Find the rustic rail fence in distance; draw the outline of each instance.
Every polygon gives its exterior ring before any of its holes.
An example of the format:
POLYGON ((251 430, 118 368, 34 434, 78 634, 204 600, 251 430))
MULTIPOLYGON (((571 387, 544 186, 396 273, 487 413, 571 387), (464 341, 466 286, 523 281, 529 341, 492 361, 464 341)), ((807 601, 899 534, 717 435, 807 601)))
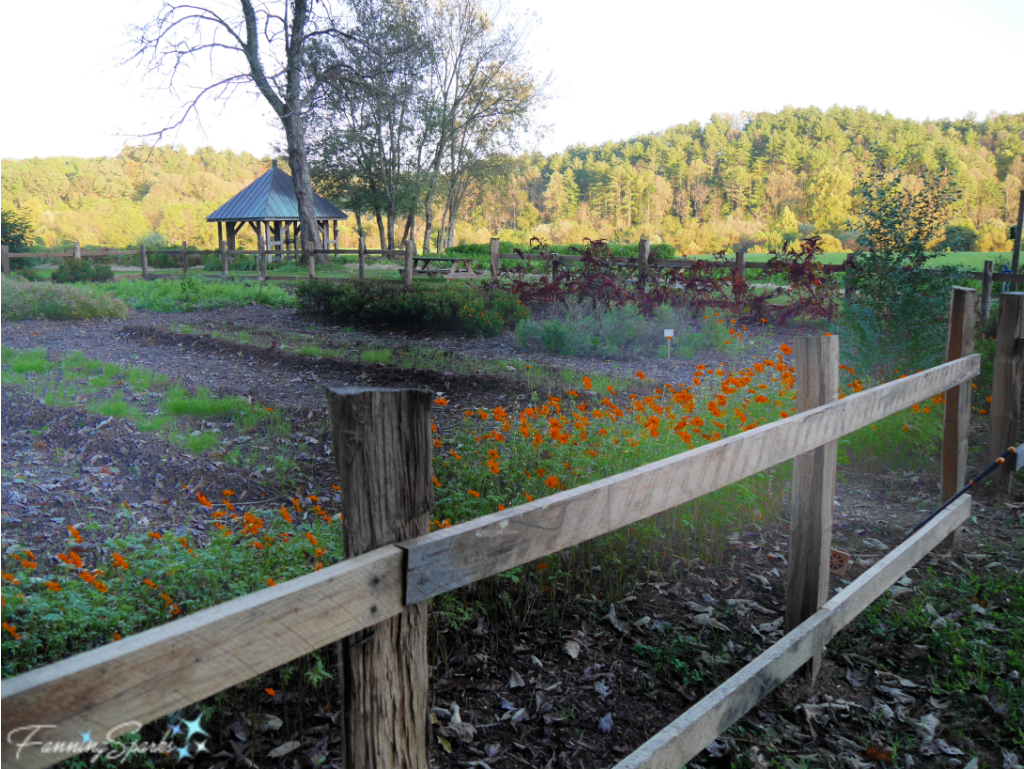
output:
MULTIPOLYGON (((946 393, 943 451, 943 498, 948 499, 946 477, 964 483, 963 444, 967 435, 963 394, 980 370, 979 356, 968 354, 931 369, 836 400, 838 337, 800 339, 795 367, 803 412, 615 476, 442 530, 417 536, 432 506, 429 394, 404 391, 328 390, 335 456, 346 483, 345 542, 359 543, 343 562, 4 681, 1 697, 5 737, 40 724, 53 726, 46 734, 32 733, 30 739, 70 740, 88 732, 113 737, 321 648, 374 627, 371 657, 366 657, 362 636, 346 644, 344 679, 364 688, 345 692, 347 753, 364 764, 426 766, 426 742, 418 724, 423 720, 425 648, 418 633, 405 634, 422 601, 632 524, 794 458, 794 516, 806 530, 790 544, 790 590, 796 574, 821 576, 831 543, 831 491, 835 468, 834 441, 936 394, 946 393), (396 732, 382 719, 399 711, 417 726, 396 732), (416 460, 398 462, 389 474, 357 470, 389 463, 397 451, 416 460), (389 441, 376 443, 366 424, 388 424, 389 441)), ((810 661, 809 674, 827 641, 935 546, 955 533, 969 513, 970 498, 963 495, 826 604, 821 581, 811 587, 789 618, 793 630, 619 764, 623 767, 679 767, 794 672, 810 661)), ((950 321, 950 356, 963 352, 963 333, 973 321, 976 290, 955 288, 950 321)), ((63 758, 5 738, 1 748, 4 766, 45 767, 63 758)))

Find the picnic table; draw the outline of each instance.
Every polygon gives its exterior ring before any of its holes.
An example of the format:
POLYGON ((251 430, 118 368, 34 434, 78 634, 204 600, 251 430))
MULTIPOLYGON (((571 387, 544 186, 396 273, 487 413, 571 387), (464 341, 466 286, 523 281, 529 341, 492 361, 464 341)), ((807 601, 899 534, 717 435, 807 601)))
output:
MULTIPOLYGON (((473 268, 474 257, 436 256, 414 256, 413 261, 413 274, 430 275, 452 275, 460 273, 471 274, 477 274, 473 268), (433 265, 440 262, 447 263, 447 267, 433 265)), ((404 274, 404 266, 397 269, 404 274)))

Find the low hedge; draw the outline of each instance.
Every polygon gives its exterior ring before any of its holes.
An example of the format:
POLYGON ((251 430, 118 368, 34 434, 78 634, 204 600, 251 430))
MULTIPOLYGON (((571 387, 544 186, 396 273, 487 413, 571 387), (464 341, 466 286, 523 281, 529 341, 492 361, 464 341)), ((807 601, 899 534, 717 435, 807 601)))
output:
POLYGON ((494 336, 529 316, 528 310, 514 295, 497 289, 483 289, 463 284, 426 285, 416 284, 409 288, 396 283, 377 281, 324 282, 311 281, 299 283, 295 296, 300 308, 328 313, 342 323, 379 324, 406 329, 426 329, 461 332, 481 336, 494 336))

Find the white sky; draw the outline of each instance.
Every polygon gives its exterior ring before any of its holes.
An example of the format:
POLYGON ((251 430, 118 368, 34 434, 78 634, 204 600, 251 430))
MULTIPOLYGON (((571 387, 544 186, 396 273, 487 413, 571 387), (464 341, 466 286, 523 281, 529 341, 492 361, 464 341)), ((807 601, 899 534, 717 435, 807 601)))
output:
MULTIPOLYGON (((1024 0, 776 0, 688 1, 684 0, 507 0, 510 8, 540 15, 531 43, 536 69, 554 74, 553 96, 540 118, 549 128, 533 145, 548 153, 576 143, 599 144, 696 120, 705 123, 714 112, 775 111, 785 106, 857 106, 917 119, 964 116, 968 112, 1024 112, 1024 0)), ((148 86, 115 62, 126 41, 125 25, 145 22, 155 11, 156 0, 112 0, 93 4, 80 0, 50 0, 43 4, 5 2, 0 37, 4 76, 4 116, 0 124, 0 158, 114 155, 124 143, 153 128, 177 106, 168 93, 148 86)), ((258 99, 242 97, 221 112, 211 103, 202 115, 205 134, 194 121, 173 138, 191 150, 203 145, 263 155, 282 137, 258 99)))

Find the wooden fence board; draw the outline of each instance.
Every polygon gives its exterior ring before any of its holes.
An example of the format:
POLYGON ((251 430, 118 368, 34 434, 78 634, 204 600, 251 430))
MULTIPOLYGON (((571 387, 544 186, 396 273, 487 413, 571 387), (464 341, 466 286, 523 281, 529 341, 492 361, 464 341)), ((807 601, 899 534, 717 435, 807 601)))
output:
MULTIPOLYGON (((18 728, 38 724, 55 725, 34 737, 38 740, 80 741, 79 733, 92 732, 96 741, 132 730, 134 721, 144 724, 399 614, 403 609, 403 552, 392 545, 270 588, 214 606, 173 622, 3 681, 1 697, 5 735, 18 728)), ((16 745, 2 742, 2 765, 25 769, 49 766, 69 756, 25 749, 15 764, 16 745)))
POLYGON ((974 355, 895 381, 648 465, 427 535, 399 545, 408 551, 407 599, 411 604, 502 572, 646 518, 738 481, 866 426, 979 374, 981 357, 974 355))
POLYGON ((816 613, 764 652, 618 764, 614 769, 677 769, 698 755, 702 750, 791 675, 871 603, 966 520, 970 511, 970 495, 959 498, 932 520, 830 600, 816 613))

